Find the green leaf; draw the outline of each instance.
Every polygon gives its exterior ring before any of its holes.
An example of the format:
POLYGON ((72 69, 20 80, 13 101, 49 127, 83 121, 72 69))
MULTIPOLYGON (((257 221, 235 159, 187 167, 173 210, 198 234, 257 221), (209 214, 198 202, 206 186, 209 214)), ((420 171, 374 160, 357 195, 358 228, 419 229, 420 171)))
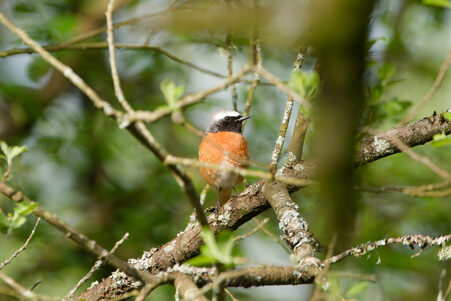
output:
POLYGON ((12 146, 14 147, 10 148, 10 153, 9 155, 11 160, 23 153, 28 151, 28 148, 25 146, 12 146))
POLYGON ((442 7, 451 8, 451 1, 445 0, 423 0, 423 4, 428 5, 437 6, 442 7))
POLYGON ((175 83, 170 80, 166 79, 160 83, 160 88, 166 101, 168 104, 170 109, 172 110, 176 109, 176 104, 180 97, 183 95, 185 88, 184 86, 176 86, 175 83))
POLYGON ((359 282, 350 287, 345 294, 345 298, 350 298, 358 295, 364 292, 368 287, 368 285, 369 283, 365 281, 366 282, 359 282))
POLYGON ((443 117, 449 121, 451 121, 451 112, 444 112, 443 115, 443 117))
POLYGON ((235 239, 230 231, 224 231, 219 234, 216 239, 212 231, 208 227, 204 227, 201 232, 202 238, 205 244, 200 249, 201 254, 200 255, 189 260, 186 263, 197 266, 205 266, 211 265, 216 263, 220 263, 227 267, 232 267, 238 262, 238 258, 233 256, 235 243, 235 239))
POLYGON ((19 203, 15 209, 15 213, 16 211, 18 215, 24 216, 28 215, 33 212, 33 211, 38 205, 37 203, 22 201, 24 202, 19 203))
POLYGON ((290 81, 288 82, 288 86, 294 90, 304 98, 308 100, 312 99, 317 93, 319 89, 319 77, 317 73, 313 71, 306 72, 300 71, 293 71, 291 75, 290 81))
POLYGON ((439 134, 435 134, 433 137, 433 141, 431 143, 432 146, 437 147, 449 144, 451 144, 451 135, 446 135, 443 133, 439 134))
POLYGON ((23 216, 18 215, 14 215, 10 222, 9 228, 11 229, 15 229, 19 228, 26 222, 26 218, 23 216))
POLYGON ((6 158, 6 159, 8 162, 10 164, 14 158, 18 156, 22 153, 28 151, 28 148, 25 146, 17 146, 9 147, 6 142, 2 141, 0 141, 0 148, 4 154, 3 158, 7 157, 6 158))
POLYGON ((386 81, 393 75, 395 70, 395 66, 393 64, 389 63, 384 63, 378 70, 378 76, 381 81, 386 81))

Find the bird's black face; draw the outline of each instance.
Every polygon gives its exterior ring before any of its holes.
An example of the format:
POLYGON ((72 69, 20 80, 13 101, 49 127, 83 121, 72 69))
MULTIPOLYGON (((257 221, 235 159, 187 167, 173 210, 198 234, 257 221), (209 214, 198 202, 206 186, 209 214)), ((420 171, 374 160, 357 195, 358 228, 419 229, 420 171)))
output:
POLYGON ((238 112, 231 110, 223 110, 225 111, 220 111, 215 114, 212 118, 208 127, 206 133, 215 133, 219 132, 224 131, 236 132, 241 133, 242 129, 242 122, 251 116, 242 117, 238 112))

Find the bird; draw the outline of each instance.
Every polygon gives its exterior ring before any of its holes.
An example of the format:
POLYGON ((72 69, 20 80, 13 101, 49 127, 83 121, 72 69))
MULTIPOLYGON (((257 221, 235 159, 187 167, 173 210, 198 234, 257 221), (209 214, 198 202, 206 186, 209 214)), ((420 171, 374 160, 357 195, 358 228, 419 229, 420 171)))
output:
MULTIPOLYGON (((243 121, 251 117, 249 116, 242 116, 239 112, 229 109, 224 109, 214 113, 210 119, 204 135, 199 146, 199 162, 214 164, 229 167, 249 168, 249 154, 247 141, 242 134, 242 127, 243 121)), ((202 167, 200 169, 201 174, 204 179, 216 193, 218 198, 215 212, 230 198, 232 191, 235 187, 243 182, 243 177, 229 170, 213 169, 202 167)))

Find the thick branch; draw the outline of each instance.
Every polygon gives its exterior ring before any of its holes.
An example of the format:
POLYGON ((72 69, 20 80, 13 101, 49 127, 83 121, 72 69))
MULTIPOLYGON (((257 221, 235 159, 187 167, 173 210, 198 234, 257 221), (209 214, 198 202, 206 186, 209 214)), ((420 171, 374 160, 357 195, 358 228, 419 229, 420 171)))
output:
POLYGON ((276 182, 267 182, 263 188, 263 194, 274 210, 279 221, 279 227, 283 233, 283 237, 292 251, 300 265, 311 268, 308 272, 313 275, 317 273, 321 263, 314 253, 315 247, 314 249, 315 242, 312 235, 309 231, 307 222, 300 216, 298 206, 292 201, 287 188, 280 183, 276 182))
MULTIPOLYGON (((357 167, 393 154, 401 151, 398 148, 390 139, 381 137, 388 137, 392 136, 398 139, 409 147, 412 147, 424 144, 432 140, 433 136, 440 133, 451 134, 451 121, 446 120, 443 116, 443 113, 437 115, 435 112, 430 116, 422 119, 405 126, 393 129, 379 135, 364 137, 360 142, 360 150, 355 154, 354 163, 357 167)), ((451 108, 446 111, 451 113, 451 108)))

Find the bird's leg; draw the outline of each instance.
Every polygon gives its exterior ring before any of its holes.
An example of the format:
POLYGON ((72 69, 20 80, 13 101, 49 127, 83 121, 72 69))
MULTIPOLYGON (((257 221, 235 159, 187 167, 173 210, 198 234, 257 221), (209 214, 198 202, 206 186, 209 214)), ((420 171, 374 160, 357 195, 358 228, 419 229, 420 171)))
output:
POLYGON ((235 186, 232 186, 233 189, 236 194, 234 195, 232 195, 232 197, 236 197, 238 194, 237 190, 236 190, 235 186))
POLYGON ((217 204, 215 208, 214 213, 218 213, 219 210, 221 206, 221 201, 220 203, 221 196, 221 192, 222 188, 220 187, 219 186, 219 190, 217 194, 218 195, 217 204))

